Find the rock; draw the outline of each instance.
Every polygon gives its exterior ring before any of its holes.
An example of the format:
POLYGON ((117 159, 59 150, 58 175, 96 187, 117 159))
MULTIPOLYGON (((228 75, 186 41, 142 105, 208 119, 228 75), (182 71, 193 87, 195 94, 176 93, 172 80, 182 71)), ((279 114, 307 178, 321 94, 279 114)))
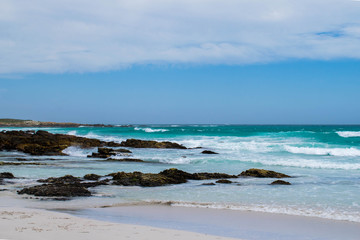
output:
POLYGON ((109 144, 113 146, 120 146, 120 144, 113 143, 109 143, 95 139, 90 139, 82 137, 60 134, 52 134, 46 131, 38 130, 36 133, 20 131, 12 131, 0 132, 0 150, 11 151, 15 150, 19 151, 33 155, 67 155, 61 152, 69 146, 77 146, 83 148, 88 148, 106 146, 109 144))
POLYGON ((187 180, 188 179, 194 179, 193 174, 188 173, 181 170, 179 170, 175 168, 170 168, 172 169, 168 169, 161 172, 159 174, 163 175, 176 180, 181 183, 185 183, 187 180))
POLYGON ((219 154, 217 153, 209 150, 205 150, 200 153, 204 154, 219 154))
POLYGON ((13 166, 24 165, 48 165, 50 164, 42 163, 24 162, 6 162, 0 161, 0 166, 4 166, 9 165, 13 166))
POLYGON ((86 174, 83 178, 87 180, 96 180, 96 181, 102 176, 95 174, 86 174))
POLYGON ((102 161, 117 162, 146 162, 143 160, 139 159, 125 158, 121 159, 117 159, 109 158, 110 159, 102 160, 102 161))
POLYGON ((136 186, 150 187, 161 186, 171 184, 177 184, 181 183, 173 179, 160 174, 147 173, 135 172, 131 173, 119 172, 113 175, 113 177, 114 183, 113 181, 113 185, 136 186))
POLYGON ((15 178, 13 174, 9 172, 3 172, 1 173, 0 174, 0 179, 11 179, 15 178))
POLYGON ((217 185, 214 183, 204 183, 200 185, 212 186, 210 185, 217 185))
POLYGON ((239 177, 235 175, 231 175, 223 173, 210 173, 205 172, 201 173, 194 173, 193 175, 193 179, 196 180, 201 180, 214 179, 231 178, 235 178, 239 177))
POLYGON ((280 180, 275 180, 277 181, 273 181, 270 185, 291 185, 291 183, 286 181, 280 180))
POLYGON ((126 149, 121 149, 103 148, 98 148, 98 152, 96 153, 92 153, 92 155, 88 155, 87 157, 100 158, 108 158, 112 156, 116 155, 116 152, 123 153, 130 153, 132 152, 126 149))
POLYGON ((216 182, 216 183, 229 184, 233 183, 232 182, 232 181, 225 179, 221 179, 217 181, 216 182))
POLYGON ((45 179, 41 179, 37 181, 39 182, 45 183, 60 184, 72 184, 79 183, 82 181, 77 177, 75 177, 71 175, 64 175, 66 176, 55 178, 57 177, 52 177, 45 179))
POLYGON ((125 147, 140 148, 160 148, 179 149, 187 149, 185 146, 175 143, 165 141, 165 142, 150 141, 146 140, 131 139, 127 139, 126 141, 121 142, 121 146, 125 147))
POLYGON ((280 173, 273 171, 261 169, 257 169, 253 168, 242 172, 239 176, 257 177, 262 178, 288 178, 291 177, 285 174, 280 173))
POLYGON ((58 197, 66 197, 87 196, 91 196, 91 192, 81 185, 75 184, 44 184, 36 186, 22 189, 23 190, 18 191, 18 194, 27 194, 37 196, 58 197))

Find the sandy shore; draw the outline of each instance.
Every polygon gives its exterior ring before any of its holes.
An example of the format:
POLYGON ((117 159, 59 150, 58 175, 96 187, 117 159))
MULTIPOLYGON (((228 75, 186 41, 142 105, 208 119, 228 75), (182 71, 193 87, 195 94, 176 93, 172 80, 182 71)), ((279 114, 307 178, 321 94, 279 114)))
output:
POLYGON ((79 240, 83 239, 90 240, 97 240, 109 237, 119 239, 132 239, 136 240, 149 239, 163 240, 174 239, 201 240, 229 240, 233 238, 220 237, 197 233, 143 226, 126 224, 122 224, 99 221, 76 217, 67 214, 40 210, 20 208, 0 208, 0 239, 25 240, 29 240, 50 239, 54 240, 73 239, 79 240))

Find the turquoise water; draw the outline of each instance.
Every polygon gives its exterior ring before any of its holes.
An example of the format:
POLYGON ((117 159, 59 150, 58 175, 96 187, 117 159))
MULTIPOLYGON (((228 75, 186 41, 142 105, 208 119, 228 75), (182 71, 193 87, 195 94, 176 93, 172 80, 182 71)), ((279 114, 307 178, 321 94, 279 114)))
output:
MULTIPOLYGON (((80 149, 73 147, 64 150, 69 156, 55 158, 59 161, 47 160, 43 156, 44 162, 54 164, 50 166, 31 166, 1 167, 1 171, 9 171, 22 178, 12 181, 14 185, 6 185, 13 191, 34 183, 36 179, 67 174, 82 176, 88 173, 105 174, 118 171, 160 172, 165 169, 174 167, 190 172, 222 172, 232 174, 238 174, 249 168, 262 168, 281 172, 295 177, 290 179, 292 186, 269 186, 273 179, 262 179, 244 178, 234 179, 237 183, 228 185, 202 186, 202 183, 211 181, 190 181, 185 184, 152 188, 109 186, 94 188, 95 197, 85 198, 77 198, 65 202, 43 201, 32 199, 26 199, 25 204, 47 208, 82 208, 106 206, 121 206, 125 204, 168 204, 169 200, 175 206, 219 208, 290 214, 360 222, 360 126, 245 126, 223 125, 141 125, 129 127, 97 128, 90 127, 72 128, 48 128, 44 130, 54 133, 62 133, 110 141, 120 142, 128 138, 147 139, 178 142, 189 148, 201 147, 205 149, 176 150, 170 149, 130 149, 133 153, 129 157, 140 158, 151 163, 134 163, 104 162, 86 156, 97 149, 80 149), (217 155, 205 155, 200 152, 207 149, 220 153, 217 155)), ((9 161, 21 153, 10 153, 0 152, 1 161, 9 161)))

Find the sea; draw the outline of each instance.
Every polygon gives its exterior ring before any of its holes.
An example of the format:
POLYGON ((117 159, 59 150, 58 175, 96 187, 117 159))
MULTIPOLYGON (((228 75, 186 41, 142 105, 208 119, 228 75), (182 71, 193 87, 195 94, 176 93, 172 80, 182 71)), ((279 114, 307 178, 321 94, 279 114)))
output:
MULTIPOLYGON (((147 162, 107 162, 102 159, 90 158, 86 156, 98 150, 96 148, 84 149, 70 147, 62 151, 69 156, 36 157, 17 152, 0 152, 0 161, 16 161, 16 157, 50 164, 42 166, 1 166, 1 172, 12 172, 18 179, 7 180, 8 184, 2 187, 10 191, 1 191, 2 196, 11 196, 11 204, 20 204, 29 207, 38 207, 50 209, 80 209, 144 205, 167 205, 191 208, 206 208, 287 214, 356 222, 360 222, 360 126, 340 125, 334 126, 304 125, 186 125, 117 125, 113 127, 49 128, 41 129, 51 132, 117 142, 131 138, 175 142, 194 149, 130 149, 133 154, 115 156, 115 158, 137 158, 147 162), (79 197, 64 201, 49 200, 17 195, 16 191, 26 186, 35 185, 37 179, 69 175, 81 177, 89 173, 104 175, 120 171, 131 172, 136 171, 156 173, 169 168, 177 168, 191 173, 200 172, 219 172, 237 175, 250 168, 260 168, 284 173, 293 177, 286 180, 292 185, 269 185, 275 179, 263 178, 240 178, 232 179, 232 184, 201 185, 204 183, 215 182, 215 180, 195 181, 191 180, 184 184, 157 187, 101 186, 91 189, 93 197, 79 197), (212 155, 202 154, 203 149, 220 153, 212 155)), ((38 130, 35 128, 3 128, 0 130, 38 130)))

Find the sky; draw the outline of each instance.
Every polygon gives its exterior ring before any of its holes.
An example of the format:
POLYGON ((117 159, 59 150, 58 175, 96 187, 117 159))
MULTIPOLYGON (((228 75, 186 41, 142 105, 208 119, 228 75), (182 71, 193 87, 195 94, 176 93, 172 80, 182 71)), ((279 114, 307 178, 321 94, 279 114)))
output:
POLYGON ((118 0, 98 1, 72 0, 51 1, 1 0, 0 5, 0 118, 10 118, 89 123, 166 123, 283 124, 360 124, 360 1, 346 0, 285 0, 184 0, 180 1, 162 0, 134 0, 130 1, 118 0))

